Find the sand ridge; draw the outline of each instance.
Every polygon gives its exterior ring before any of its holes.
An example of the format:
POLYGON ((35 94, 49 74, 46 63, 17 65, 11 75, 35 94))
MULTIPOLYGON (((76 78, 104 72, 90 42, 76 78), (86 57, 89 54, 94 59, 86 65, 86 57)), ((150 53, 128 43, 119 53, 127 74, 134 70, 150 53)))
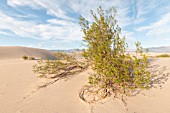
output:
POLYGON ((0 46, 0 60, 4 60, 17 59, 22 59, 22 56, 27 55, 25 56, 33 57, 37 59, 56 59, 52 54, 52 52, 48 50, 35 48, 26 47, 14 46, 0 46))

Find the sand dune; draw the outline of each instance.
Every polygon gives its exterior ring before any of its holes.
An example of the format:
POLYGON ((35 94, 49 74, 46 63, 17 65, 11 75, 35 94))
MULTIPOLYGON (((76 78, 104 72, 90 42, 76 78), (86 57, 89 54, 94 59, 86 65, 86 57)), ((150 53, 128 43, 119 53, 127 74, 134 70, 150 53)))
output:
POLYGON ((38 59, 55 59, 55 58, 50 51, 42 49, 32 48, 24 47, 12 46, 6 47, 0 46, 0 60, 9 59, 7 60, 12 59, 22 59, 22 55, 23 57, 24 55, 34 57, 38 59))
MULTIPOLYGON (((68 79, 59 80, 52 84, 46 87, 40 89, 36 89, 41 85, 54 81, 50 79, 37 78, 37 75, 32 72, 32 66, 37 62, 34 60, 30 61, 26 60, 17 60, 13 59, 9 61, 10 60, 4 60, 0 62, 0 113, 170 113, 170 82, 168 74, 170 73, 170 58, 156 58, 154 59, 150 59, 150 63, 154 66, 158 66, 159 76, 162 77, 167 74, 166 80, 159 84, 157 83, 155 84, 156 88, 153 88, 149 90, 145 90, 141 92, 137 96, 133 97, 128 97, 126 101, 128 106, 124 106, 123 102, 119 99, 114 99, 110 97, 104 100, 103 103, 96 103, 90 105, 84 102, 80 99, 78 94, 83 85, 87 84, 89 72, 90 74, 93 71, 89 69, 79 74, 73 76, 68 79)), ((164 79, 160 78, 162 80, 164 79)))

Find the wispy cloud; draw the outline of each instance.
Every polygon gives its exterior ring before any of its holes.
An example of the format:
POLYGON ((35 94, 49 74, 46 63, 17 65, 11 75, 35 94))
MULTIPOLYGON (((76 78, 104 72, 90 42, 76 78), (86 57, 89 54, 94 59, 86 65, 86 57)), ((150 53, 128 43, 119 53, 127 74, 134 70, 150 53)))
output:
POLYGON ((105 9, 115 6, 117 10, 117 17, 118 23, 122 29, 123 35, 126 35, 127 41, 131 46, 135 45, 131 43, 133 43, 137 40, 141 40, 143 42, 148 44, 149 37, 157 35, 157 41, 161 35, 166 34, 170 32, 170 12, 169 14, 170 8, 170 1, 168 0, 134 0, 102 0, 98 1, 94 0, 37 0, 7 0, 7 4, 5 5, 9 8, 0 7, 0 23, 1 21, 0 29, 0 33, 6 37, 14 35, 18 37, 25 38, 29 38, 37 40, 47 40, 45 41, 51 44, 42 44, 40 46, 63 47, 63 44, 69 45, 69 47, 73 47, 81 41, 83 35, 78 24, 80 15, 86 18, 87 20, 92 21, 91 15, 90 15, 89 11, 92 10, 96 11, 97 7, 101 6, 105 9), (59 40, 63 42, 60 46, 59 40), (69 44, 64 43, 66 42, 69 43, 69 44))
POLYGON ((24 6, 22 5, 27 6, 31 6, 31 7, 36 9, 39 8, 40 8, 38 4, 35 2, 37 0, 7 0, 7 4, 13 7, 24 6))
POLYGON ((86 0, 71 0, 73 1, 65 0, 61 0, 63 1, 57 0, 49 0, 51 1, 43 0, 31 0, 27 1, 19 0, 8 0, 8 4, 12 6, 19 6, 23 5, 23 6, 27 5, 34 8, 37 7, 41 7, 46 9, 47 10, 47 14, 49 14, 59 18, 72 21, 76 21, 78 19, 76 16, 76 18, 68 14, 70 13, 74 13, 80 16, 81 15, 85 17, 90 21, 92 20, 91 16, 89 12, 91 10, 96 10, 97 8, 97 7, 101 6, 105 9, 107 9, 114 6, 117 8, 118 14, 118 18, 119 22, 123 28, 128 22, 129 24, 130 19, 128 16, 129 10, 130 12, 130 8, 131 2, 129 1, 123 1, 111 0, 107 1, 107 2, 103 0, 99 2, 86 0))
POLYGON ((142 0, 138 0, 137 5, 137 17, 141 17, 149 13, 151 12, 149 11, 152 11, 158 7, 160 2, 158 1, 160 0, 146 0, 148 1, 142 0))
POLYGON ((129 9, 131 7, 126 7, 131 4, 130 3, 122 1, 122 5, 121 6, 119 1, 107 1, 109 2, 101 1, 101 2, 80 0, 76 1, 77 0, 70 1, 66 0, 60 1, 52 0, 48 1, 44 0, 31 0, 27 1, 19 0, 8 0, 8 4, 12 6, 12 7, 23 6, 29 6, 34 8, 39 7, 44 8, 47 10, 47 14, 55 16, 57 18, 47 20, 47 24, 39 24, 27 22, 21 22, 17 20, 14 18, 8 17, 12 19, 10 20, 5 20, 9 22, 15 21, 16 24, 22 24, 21 27, 24 27, 22 28, 13 28, 19 25, 10 26, 11 30, 16 34, 23 37, 39 38, 40 37, 43 39, 57 38, 74 40, 74 39, 78 40, 82 39, 82 33, 80 32, 80 28, 78 22, 78 18, 81 15, 85 17, 90 21, 93 21, 90 19, 92 19, 89 12, 91 10, 95 10, 101 5, 106 9, 113 6, 117 7, 118 11, 118 16, 119 20, 118 22, 122 28, 123 27, 126 26, 130 24, 131 18, 128 17, 129 9), (79 15, 79 16, 75 17, 71 15, 69 15, 69 13, 73 13, 79 15), (18 29, 22 29, 22 32, 16 32, 20 30, 18 29), (64 3, 68 2, 67 3, 67 4, 64 3))
POLYGON ((169 28, 170 24, 170 13, 166 13, 168 14, 163 15, 160 20, 157 21, 150 24, 146 26, 139 27, 137 30, 138 31, 146 31, 147 29, 147 35, 157 35, 170 32, 170 26, 169 28))

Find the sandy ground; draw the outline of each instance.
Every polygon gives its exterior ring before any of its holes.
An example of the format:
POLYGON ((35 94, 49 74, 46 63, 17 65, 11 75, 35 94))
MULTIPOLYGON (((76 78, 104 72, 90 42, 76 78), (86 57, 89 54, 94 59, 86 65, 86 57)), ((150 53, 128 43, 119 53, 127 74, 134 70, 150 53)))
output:
POLYGON ((34 93, 30 93, 38 86, 39 81, 41 81, 39 78, 38 80, 36 76, 32 71, 32 65, 36 63, 36 61, 12 60, 14 61, 10 62, 6 61, 1 61, 0 64, 0 113, 81 113, 79 112, 88 113, 89 111, 89 105, 80 101, 78 94, 79 89, 81 89, 82 85, 85 85, 87 81, 87 77, 86 72, 83 73, 75 76, 66 80, 67 79, 60 80, 53 84, 45 88, 43 88, 39 90, 34 93))
MULTIPOLYGON (((37 76, 32 71, 32 66, 37 62, 35 61, 13 60, 0 60, 0 113, 92 113, 150 113, 170 113, 170 80, 165 81, 164 84, 160 84, 157 88, 153 88, 150 90, 146 90, 141 92, 136 96, 127 98, 127 106, 125 106, 121 100, 117 99, 108 98, 102 103, 98 103, 90 105, 84 102, 80 99, 78 94, 83 85, 87 84, 88 74, 92 72, 91 70, 87 70, 66 80, 66 79, 59 80, 52 84, 44 88, 38 89, 40 90, 35 90, 40 83, 45 83, 50 80, 38 79, 37 76)), ((170 72, 170 58, 161 58, 159 59, 152 59, 151 62, 152 65, 156 65, 159 67, 158 71, 160 71, 160 77, 164 75, 168 75, 170 72)), ((164 78, 162 77, 160 80, 164 78)))

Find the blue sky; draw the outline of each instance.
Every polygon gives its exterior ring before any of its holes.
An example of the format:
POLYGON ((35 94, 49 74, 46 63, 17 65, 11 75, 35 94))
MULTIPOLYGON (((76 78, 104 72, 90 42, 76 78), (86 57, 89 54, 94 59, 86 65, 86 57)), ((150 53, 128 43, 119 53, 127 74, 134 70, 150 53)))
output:
POLYGON ((0 46, 24 46, 41 48, 50 49, 70 49, 81 48, 83 33, 80 31, 79 20, 80 15, 86 18, 90 21, 92 21, 92 19, 89 12, 91 9, 95 11, 98 6, 102 6, 105 10, 113 6, 117 7, 117 18, 119 26, 122 28, 122 33, 126 36, 126 40, 129 45, 129 48, 134 48, 134 41, 140 41, 144 47, 170 46, 170 0, 0 0, 0 46))

